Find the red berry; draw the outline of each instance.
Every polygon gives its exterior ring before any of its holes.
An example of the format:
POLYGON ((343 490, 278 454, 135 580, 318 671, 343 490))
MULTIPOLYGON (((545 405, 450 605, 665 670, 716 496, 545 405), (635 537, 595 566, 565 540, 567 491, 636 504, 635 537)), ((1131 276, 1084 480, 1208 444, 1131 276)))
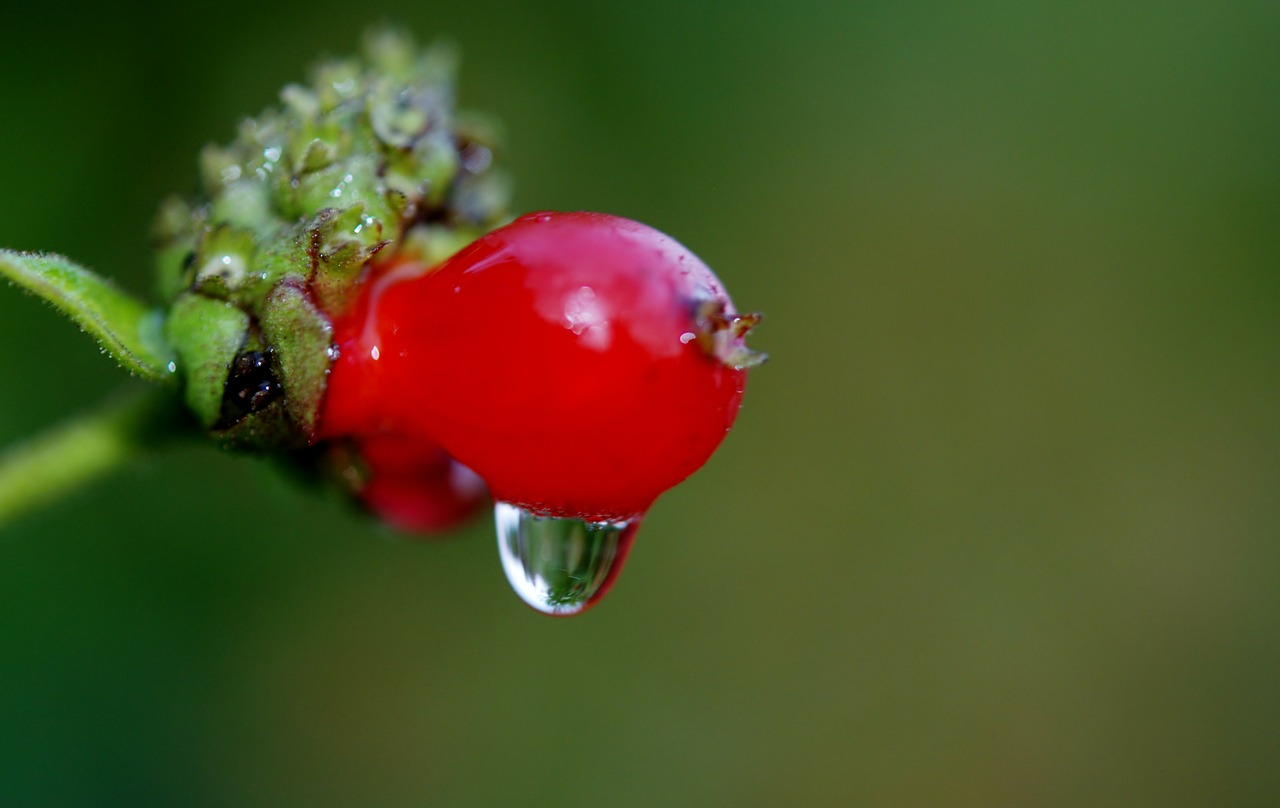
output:
POLYGON ((543 514, 592 520, 622 520, 645 512, 657 496, 699 468, 724 438, 738 411, 751 358, 741 338, 756 317, 738 317, 719 281, 697 257, 665 234, 630 220, 597 213, 536 213, 495 230, 434 268, 403 252, 374 264, 356 304, 333 324, 339 355, 332 368, 317 439, 347 437, 435 443, 486 480, 495 498, 543 514))
POLYGON ((484 482, 470 470, 453 459, 432 440, 398 435, 379 435, 358 439, 356 446, 366 470, 367 477, 360 491, 360 497, 368 508, 394 527, 409 532, 438 532, 454 527, 475 513, 487 498, 484 482))

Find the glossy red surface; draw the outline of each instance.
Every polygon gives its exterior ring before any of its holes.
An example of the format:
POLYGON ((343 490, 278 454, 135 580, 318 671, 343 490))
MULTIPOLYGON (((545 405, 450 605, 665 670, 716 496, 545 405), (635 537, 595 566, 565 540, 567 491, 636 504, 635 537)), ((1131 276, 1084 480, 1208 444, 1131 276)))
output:
POLYGON ((711 356, 699 342, 699 304, 719 299, 731 315, 732 305, 714 275, 698 258, 668 236, 634 221, 593 213, 532 213, 483 237, 435 269, 407 255, 396 255, 375 266, 355 306, 334 324, 339 356, 332 369, 318 438, 375 436, 434 441, 485 479, 495 497, 542 513, 591 519, 622 519, 645 511, 658 495, 700 468, 723 439, 738 412, 746 374, 711 356))
POLYGON ((488 499, 484 483, 477 475, 452 458, 434 441, 402 435, 378 435, 358 439, 356 445, 369 475, 360 493, 362 501, 385 522, 403 531, 417 533, 441 532, 455 527, 479 511, 488 499))

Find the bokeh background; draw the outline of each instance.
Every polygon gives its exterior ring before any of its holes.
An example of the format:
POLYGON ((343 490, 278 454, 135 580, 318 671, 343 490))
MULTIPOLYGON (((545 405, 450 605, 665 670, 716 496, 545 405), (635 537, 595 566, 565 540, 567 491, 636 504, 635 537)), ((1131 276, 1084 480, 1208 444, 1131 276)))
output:
MULTIPOLYGON (((148 226, 161 196, 194 188, 198 146, 231 138, 237 120, 264 107, 321 52, 351 52, 365 23, 399 19, 426 40, 445 33, 463 48, 462 103, 505 118, 518 209, 597 209, 635 217, 678 236, 720 273, 741 306, 768 314, 753 343, 774 358, 754 373, 738 426, 713 461, 654 509, 618 588, 581 619, 547 620, 522 607, 504 583, 487 519, 444 542, 404 543, 341 506, 295 488, 260 463, 193 446, 151 460, 0 532, 0 805, 854 805, 873 806, 1276 805, 1280 789, 1280 4, 1263 0, 1030 3, 583 1, 352 4, 230 1, 218 4, 87 5, 0 11, 0 245, 63 252, 139 291, 149 288, 148 226)), ((34 300, 0 287, 0 446, 87 408, 123 379, 84 337, 34 300)))

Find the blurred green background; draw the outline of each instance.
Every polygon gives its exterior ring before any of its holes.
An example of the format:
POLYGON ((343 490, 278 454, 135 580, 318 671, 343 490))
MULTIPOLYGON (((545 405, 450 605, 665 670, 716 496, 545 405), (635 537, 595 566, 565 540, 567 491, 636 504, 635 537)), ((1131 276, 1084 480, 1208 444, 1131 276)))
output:
MULTIPOLYGON (((487 520, 444 542, 403 543, 342 507, 293 488, 259 463, 194 446, 150 461, 0 532, 0 805, 861 805, 865 806, 1274 805, 1280 795, 1280 6, 1273 2, 870 3, 595 2, 255 3, 0 11, 0 245, 63 252, 139 291, 149 286, 148 226, 161 196, 194 189, 198 146, 223 140, 323 52, 352 52, 365 23, 399 19, 426 39, 446 33, 463 47, 462 102, 505 119, 518 209, 595 209, 628 215, 672 233, 716 268, 741 306, 768 314, 753 343, 774 358, 753 376, 739 424, 716 458, 654 509, 621 582, 603 606, 576 620, 542 619, 507 591, 487 520)), ((0 446, 89 407, 122 379, 85 337, 34 300, 0 287, 0 446)))

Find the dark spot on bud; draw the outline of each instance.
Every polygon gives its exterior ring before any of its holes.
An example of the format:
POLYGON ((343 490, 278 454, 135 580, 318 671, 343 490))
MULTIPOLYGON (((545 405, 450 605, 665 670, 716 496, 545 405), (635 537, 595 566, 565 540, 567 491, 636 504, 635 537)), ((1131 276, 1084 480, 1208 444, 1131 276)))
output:
POLYGON ((187 270, 191 269, 194 265, 197 257, 195 251, 189 251, 184 257, 182 261, 182 269, 187 270))
POLYGON ((249 415, 264 410, 284 394, 284 388, 275 374, 271 354, 258 351, 246 351, 237 355, 232 363, 224 392, 219 423, 215 428, 220 429, 234 425, 249 415))

